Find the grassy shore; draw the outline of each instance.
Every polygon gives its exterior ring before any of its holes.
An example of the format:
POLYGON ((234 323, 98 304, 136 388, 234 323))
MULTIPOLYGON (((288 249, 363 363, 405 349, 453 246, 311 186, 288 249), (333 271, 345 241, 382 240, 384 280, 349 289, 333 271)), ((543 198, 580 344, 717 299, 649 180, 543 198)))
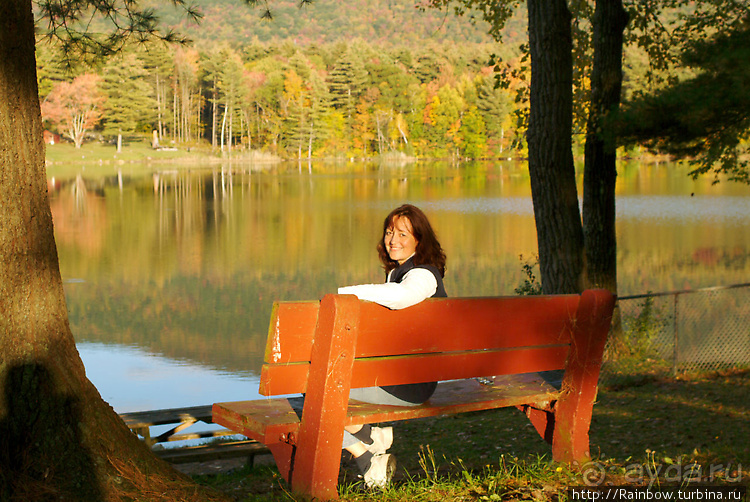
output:
POLYGON ((82 170, 91 176, 108 176, 124 170, 129 173, 152 170, 157 166, 182 166, 186 167, 231 161, 264 164, 273 164, 282 160, 275 156, 254 151, 250 152, 235 150, 230 157, 219 152, 213 152, 206 146, 154 149, 146 139, 136 138, 123 143, 119 153, 116 145, 94 141, 86 142, 78 150, 70 143, 61 143, 53 145, 46 145, 46 156, 47 172, 50 177, 63 178, 78 175, 82 170))
MULTIPOLYGON (((567 487, 588 485, 619 485, 680 484, 699 481, 710 484, 740 483, 747 486, 750 477, 750 371, 744 370, 673 379, 658 373, 646 372, 616 381, 600 389, 591 427, 592 462, 582 466, 561 465, 550 461, 550 447, 541 440, 522 414, 513 408, 394 423, 396 437, 392 451, 399 458, 399 469, 391 488, 383 492, 365 492, 357 482, 353 465, 345 457, 339 487, 342 500, 432 501, 501 500, 567 501, 567 487)), ((212 486, 238 501, 295 500, 274 467, 261 466, 254 469, 247 467, 228 474, 194 477, 200 483, 212 486)))

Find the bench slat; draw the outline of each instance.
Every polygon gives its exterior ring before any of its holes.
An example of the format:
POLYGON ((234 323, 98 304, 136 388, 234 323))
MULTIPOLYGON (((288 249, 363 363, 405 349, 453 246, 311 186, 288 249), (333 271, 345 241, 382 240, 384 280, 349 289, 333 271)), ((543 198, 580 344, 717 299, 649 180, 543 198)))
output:
POLYGON ((299 417, 292 406, 288 398, 277 398, 273 399, 217 403, 213 404, 213 422, 238 432, 247 437, 268 445, 279 442, 281 435, 297 430, 299 426, 299 417))
MULTIPOLYGON (((473 379, 445 382, 440 382, 434 395, 424 405, 409 407, 378 405, 350 400, 346 425, 381 422, 410 419, 528 404, 542 410, 558 397, 559 391, 535 374, 496 376, 494 385, 482 385, 473 379)), ((282 435, 295 434, 299 428, 299 418, 288 398, 276 398, 264 400, 218 403, 214 404, 213 413, 215 422, 237 431, 246 436, 268 444, 279 442, 282 435)))
POLYGON ((309 361, 310 357, 313 337, 317 321, 320 303, 316 302, 275 302, 272 311, 264 361, 269 363, 309 361))
MULTIPOLYGON (((445 380, 454 380, 479 376, 503 375, 536 371, 545 371, 563 368, 569 349, 569 345, 554 345, 542 347, 530 347, 518 349, 507 349, 401 356, 361 358, 354 361, 351 383, 352 388, 445 380)), ((260 394, 266 396, 305 393, 310 364, 290 364, 288 365, 264 365, 261 374, 260 394)))
POLYGON ((407 309, 391 311, 371 302, 361 302, 361 316, 356 351, 356 357, 374 357, 386 355, 502 349, 570 342, 571 327, 579 301, 578 295, 552 297, 543 296, 520 299, 516 297, 494 298, 462 298, 430 299, 407 309))
MULTIPOLYGON (((429 299, 407 309, 393 311, 370 302, 361 301, 361 316, 356 353, 356 357, 372 357, 385 355, 433 352, 449 352, 459 350, 507 348, 546 344, 552 339, 569 344, 572 323, 575 318, 580 296, 576 295, 557 295, 552 296, 524 297, 429 299)), ((320 302, 276 302, 273 309, 265 358, 265 363, 309 362, 320 302)))

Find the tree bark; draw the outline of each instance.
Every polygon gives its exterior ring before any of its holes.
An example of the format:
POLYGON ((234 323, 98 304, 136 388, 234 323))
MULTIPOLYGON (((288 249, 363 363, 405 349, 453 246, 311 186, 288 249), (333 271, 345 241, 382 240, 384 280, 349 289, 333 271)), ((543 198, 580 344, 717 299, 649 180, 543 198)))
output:
POLYGON ((587 123, 584 175, 583 220, 586 254, 585 287, 601 287, 617 294, 617 262, 615 186, 616 182, 616 139, 604 131, 602 122, 608 114, 615 112, 620 105, 623 74, 622 63, 623 33, 628 21, 628 16, 620 0, 597 0, 593 24, 593 40, 594 58, 591 79, 591 101, 587 123))
POLYGON ((0 3, 0 438, 0 501, 57 500, 105 501, 126 499, 159 500, 216 500, 217 496, 206 493, 151 453, 145 445, 130 431, 87 379, 69 327, 47 192, 41 115, 36 76, 34 23, 31 0, 7 0, 0 3))
POLYGON ((531 63, 530 112, 527 136, 532 196, 538 240, 539 259, 543 293, 577 293, 583 290, 583 233, 579 207, 571 143, 572 133, 572 49, 571 16, 565 0, 528 0, 529 32, 531 63))

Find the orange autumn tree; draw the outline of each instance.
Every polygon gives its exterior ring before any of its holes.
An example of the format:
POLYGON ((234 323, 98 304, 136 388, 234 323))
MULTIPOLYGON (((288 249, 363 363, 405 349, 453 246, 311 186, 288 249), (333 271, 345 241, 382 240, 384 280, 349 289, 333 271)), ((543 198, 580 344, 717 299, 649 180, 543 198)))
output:
POLYGON ((42 104, 42 113, 45 120, 49 120, 57 129, 74 142, 76 148, 81 148, 86 132, 94 126, 101 117, 105 98, 98 88, 98 84, 101 78, 97 74, 87 73, 76 77, 71 83, 61 82, 56 85, 42 104))

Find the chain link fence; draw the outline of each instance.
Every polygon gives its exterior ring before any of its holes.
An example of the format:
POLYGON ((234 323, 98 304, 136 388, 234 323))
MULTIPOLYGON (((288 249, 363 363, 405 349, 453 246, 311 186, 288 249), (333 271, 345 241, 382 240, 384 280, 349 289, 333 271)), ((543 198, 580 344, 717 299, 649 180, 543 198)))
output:
POLYGON ((613 325, 621 327, 611 339, 616 347, 610 347, 607 359, 602 369, 602 376, 605 381, 612 376, 612 362, 625 357, 635 358, 669 370, 675 376, 686 373, 745 367, 750 366, 750 284, 739 284, 730 286, 620 297, 618 301, 619 317, 613 325))

